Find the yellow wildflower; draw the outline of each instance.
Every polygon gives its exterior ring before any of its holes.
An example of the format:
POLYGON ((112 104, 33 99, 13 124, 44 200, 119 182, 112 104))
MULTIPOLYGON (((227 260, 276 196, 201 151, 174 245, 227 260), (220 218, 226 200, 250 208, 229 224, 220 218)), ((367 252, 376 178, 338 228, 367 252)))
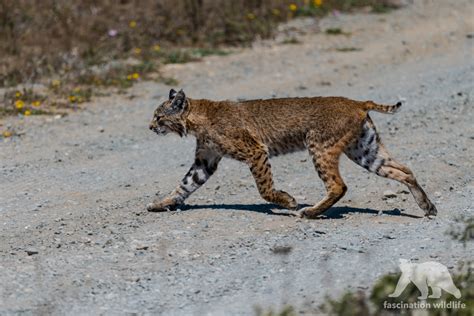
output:
POLYGON ((22 93, 18 91, 15 93, 15 97, 18 98, 20 98, 22 95, 22 93))
POLYGON ((247 16, 248 19, 251 20, 255 19, 255 14, 251 13, 248 13, 247 16))
POLYGON ((52 80, 51 85, 54 87, 58 87, 60 84, 61 83, 60 80, 55 79, 57 80, 52 80))
POLYGON ((156 52, 159 52, 161 49, 160 45, 156 44, 153 46, 153 50, 156 52))
POLYGON ((12 136, 12 133, 9 131, 5 131, 2 133, 3 137, 7 138, 12 136))
POLYGON ((275 8, 273 9, 272 10, 273 15, 278 16, 280 15, 280 10, 275 8))
POLYGON ((130 75, 127 75, 127 80, 132 80, 132 75, 128 74, 130 75))
POLYGON ((135 80, 139 79, 140 75, 137 73, 133 73, 132 76, 133 79, 135 80))
POLYGON ((75 87, 73 90, 73 92, 78 93, 82 90, 81 89, 80 87, 75 87))
POLYGON ((30 116, 31 115, 31 111, 30 110, 26 110, 24 113, 25 116, 30 116))
POLYGON ((74 103, 76 100, 76 96, 72 95, 70 95, 68 99, 69 99, 70 102, 74 103))
POLYGON ((23 108, 24 106, 24 102, 21 100, 17 100, 16 99, 15 104, 16 109, 20 109, 19 110, 23 108))
POLYGON ((293 3, 289 5, 289 9, 293 12, 295 12, 297 9, 297 5, 293 3))
POLYGON ((135 28, 137 26, 137 22, 133 20, 129 22, 129 27, 131 28, 135 28))
POLYGON ((39 107, 41 104, 41 102, 37 100, 35 101, 33 101, 32 104, 33 107, 39 107))
POLYGON ((315 6, 319 7, 323 4, 323 0, 314 0, 313 2, 315 6))
POLYGON ((141 48, 134 48, 134 50, 133 50, 136 55, 137 55, 141 54, 141 50, 142 52, 141 48))

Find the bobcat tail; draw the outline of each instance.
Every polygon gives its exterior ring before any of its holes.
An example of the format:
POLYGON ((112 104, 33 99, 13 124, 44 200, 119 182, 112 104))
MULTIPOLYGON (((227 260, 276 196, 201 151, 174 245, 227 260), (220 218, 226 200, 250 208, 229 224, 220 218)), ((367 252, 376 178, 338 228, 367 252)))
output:
POLYGON ((399 102, 395 105, 383 105, 377 104, 372 101, 368 101, 364 103, 364 109, 368 111, 372 110, 375 111, 383 113, 387 113, 391 114, 395 113, 399 110, 403 103, 399 102))

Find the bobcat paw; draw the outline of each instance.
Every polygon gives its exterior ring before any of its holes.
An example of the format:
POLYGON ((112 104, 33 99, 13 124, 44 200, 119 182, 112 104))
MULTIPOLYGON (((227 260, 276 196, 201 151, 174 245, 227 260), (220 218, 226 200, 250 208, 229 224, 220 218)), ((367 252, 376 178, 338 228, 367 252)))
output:
POLYGON ((425 216, 428 217, 433 217, 437 215, 437 210, 434 204, 430 204, 428 208, 425 211, 425 216))
POLYGON ((323 213, 322 211, 316 210, 312 207, 305 207, 293 212, 295 216, 297 216, 301 218, 314 219, 319 218, 317 217, 323 213))
POLYGON ((172 211, 176 209, 176 205, 172 205, 159 202, 152 202, 154 203, 149 203, 146 207, 148 212, 163 212, 172 211))

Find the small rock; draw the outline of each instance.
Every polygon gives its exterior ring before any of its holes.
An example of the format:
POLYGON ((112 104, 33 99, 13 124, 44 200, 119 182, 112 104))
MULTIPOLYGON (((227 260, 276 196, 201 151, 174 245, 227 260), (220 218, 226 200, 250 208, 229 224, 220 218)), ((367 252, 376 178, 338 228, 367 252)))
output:
POLYGON ((101 133, 102 133, 106 130, 102 127, 98 127, 98 131, 101 133))
POLYGON ((280 254, 285 255, 290 253, 292 249, 292 247, 290 246, 276 246, 270 249, 273 253, 278 254, 280 254))
POLYGON ((390 190, 387 190, 383 192, 384 199, 385 198, 394 198, 398 195, 396 193, 390 190))
POLYGON ((141 279, 137 276, 128 276, 130 277, 126 277, 125 280, 131 282, 137 282, 141 279))
POLYGON ((30 256, 35 255, 39 253, 39 251, 35 249, 31 248, 27 249, 25 251, 29 257, 30 256))
POLYGON ((410 192, 408 190, 404 189, 401 189, 397 191, 397 194, 409 194, 410 192))

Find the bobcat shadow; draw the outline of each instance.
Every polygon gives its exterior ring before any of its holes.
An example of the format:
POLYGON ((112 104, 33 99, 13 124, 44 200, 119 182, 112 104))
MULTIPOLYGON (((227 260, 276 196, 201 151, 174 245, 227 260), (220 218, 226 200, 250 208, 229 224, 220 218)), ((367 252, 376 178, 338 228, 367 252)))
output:
POLYGON ((386 210, 380 211, 367 208, 356 208, 345 206, 336 206, 331 208, 327 211, 321 216, 322 219, 326 218, 327 219, 337 219, 344 218, 345 214, 355 213, 364 214, 369 214, 376 215, 380 214, 392 216, 396 216, 414 218, 424 218, 421 216, 404 213, 398 209, 386 210))
MULTIPOLYGON (((273 204, 264 203, 260 204, 225 204, 197 205, 185 205, 181 207, 181 211, 188 211, 201 209, 224 210, 235 210, 248 211, 279 216, 289 216, 291 215, 277 213, 273 213, 271 209, 279 209, 279 206, 273 204)), ((319 219, 340 219, 344 218, 344 215, 352 213, 367 214, 378 215, 380 211, 367 208, 357 208, 345 206, 334 206, 324 213, 319 219)), ((414 218, 424 218, 420 216, 404 213, 397 209, 392 210, 387 210, 381 211, 383 215, 396 216, 414 218)), ((299 207, 305 207, 311 205, 303 204, 299 207)))

